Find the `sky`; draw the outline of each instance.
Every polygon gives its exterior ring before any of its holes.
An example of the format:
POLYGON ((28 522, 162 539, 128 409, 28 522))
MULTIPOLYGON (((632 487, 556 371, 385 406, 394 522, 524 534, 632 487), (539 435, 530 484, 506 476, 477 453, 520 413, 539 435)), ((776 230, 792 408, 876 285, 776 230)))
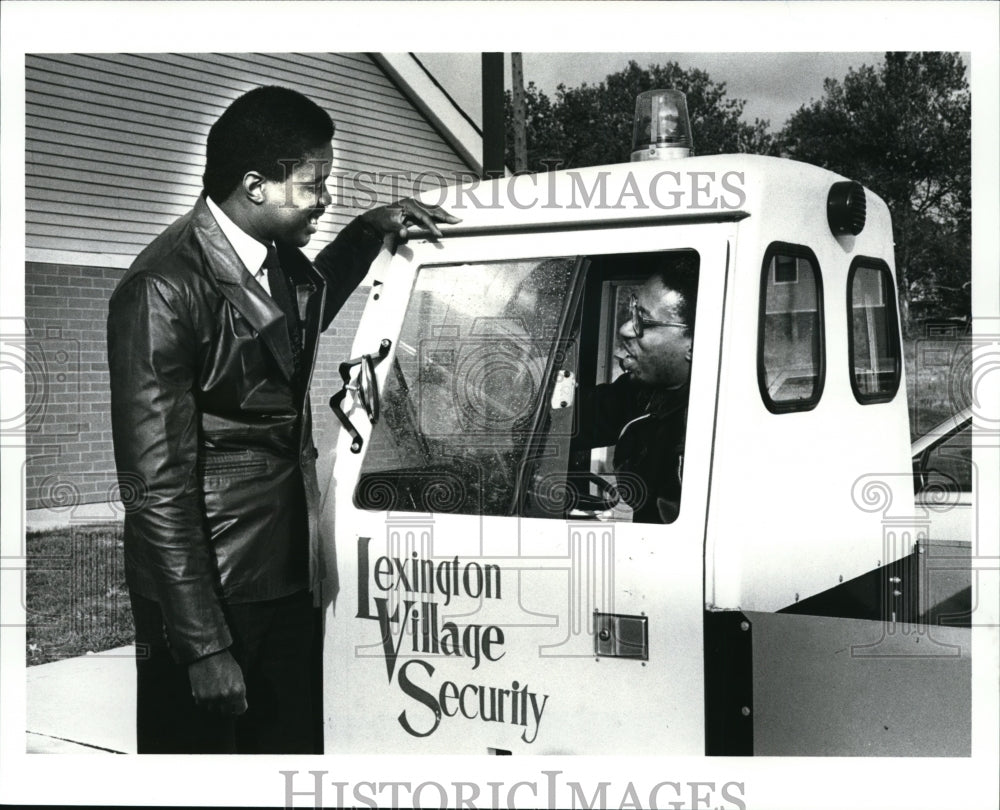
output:
MULTIPOLYGON (((777 131, 800 106, 823 96, 823 80, 828 77, 842 80, 849 68, 881 64, 884 52, 754 53, 523 53, 524 85, 532 81, 551 98, 560 82, 570 86, 599 83, 610 73, 620 71, 632 58, 642 67, 676 60, 683 69, 697 68, 707 72, 713 81, 726 83, 727 97, 745 99, 744 118, 750 123, 756 118, 770 121, 772 131, 777 131)), ((417 53, 418 57, 454 99, 477 124, 481 123, 480 53, 417 53)), ((505 54, 505 85, 510 86, 510 54, 505 54)))

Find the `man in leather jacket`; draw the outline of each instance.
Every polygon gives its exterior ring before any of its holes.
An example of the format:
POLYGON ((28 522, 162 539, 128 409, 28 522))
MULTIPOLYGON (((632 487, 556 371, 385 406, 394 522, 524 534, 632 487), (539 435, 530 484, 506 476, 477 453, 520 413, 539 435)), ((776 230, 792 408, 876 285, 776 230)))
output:
POLYGON ((630 301, 630 318, 618 329, 621 346, 619 361, 624 373, 613 382, 580 391, 580 429, 571 446, 571 453, 596 447, 614 446, 613 465, 618 480, 617 491, 633 510, 634 522, 669 523, 675 521, 679 512, 697 284, 697 260, 689 254, 676 254, 655 270, 630 301))
POLYGON ((213 126, 208 137, 203 194, 191 211, 173 224, 139 255, 116 289, 109 305, 108 345, 115 458, 125 506, 125 564, 136 627, 138 685, 137 728, 139 752, 321 753, 320 663, 321 628, 311 593, 318 582, 318 497, 308 389, 320 335, 361 280, 381 247, 405 240, 407 224, 415 223, 440 236, 435 223, 458 221, 438 209, 426 210, 411 200, 367 211, 352 222, 310 262, 302 252, 331 198, 324 184, 331 170, 333 125, 327 113, 297 91, 265 86, 236 99, 213 126))

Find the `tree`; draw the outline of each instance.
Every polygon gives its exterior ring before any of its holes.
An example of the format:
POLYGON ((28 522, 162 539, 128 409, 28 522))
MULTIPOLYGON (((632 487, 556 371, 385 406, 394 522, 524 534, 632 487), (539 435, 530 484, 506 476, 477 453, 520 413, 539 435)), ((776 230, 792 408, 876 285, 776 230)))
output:
MULTIPOLYGON (((706 72, 695 69, 684 71, 674 62, 642 68, 632 60, 622 71, 608 75, 604 81, 596 85, 583 84, 571 89, 560 83, 553 102, 531 82, 526 89, 527 164, 530 171, 543 171, 555 168, 571 168, 625 162, 630 158, 635 100, 641 91, 658 88, 679 89, 687 95, 695 152, 701 154, 736 152, 773 153, 775 148, 768 130, 769 122, 756 120, 753 125, 741 121, 745 101, 726 97, 725 83, 714 83, 706 72)), ((508 165, 513 165, 513 132, 510 93, 506 96, 507 155, 508 165)))
POLYGON ((971 266, 971 102, 964 63, 956 53, 886 53, 883 65, 850 70, 842 82, 826 79, 823 98, 797 110, 778 137, 780 146, 787 157, 823 166, 866 185, 885 200, 893 217, 901 311, 908 331, 912 330, 911 304, 952 307, 952 314, 968 315, 971 266), (949 303, 945 298, 946 291, 959 291, 949 303))

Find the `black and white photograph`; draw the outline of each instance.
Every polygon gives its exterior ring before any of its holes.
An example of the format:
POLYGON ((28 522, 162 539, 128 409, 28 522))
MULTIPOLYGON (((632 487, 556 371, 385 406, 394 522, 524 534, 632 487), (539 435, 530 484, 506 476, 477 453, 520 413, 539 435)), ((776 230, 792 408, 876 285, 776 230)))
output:
POLYGON ((1000 798, 1000 508, 1000 181, 1000 11, 990 3, 483 3, 2 3, 2 589, 0 593, 0 804, 337 807, 822 808, 994 808, 1000 798))

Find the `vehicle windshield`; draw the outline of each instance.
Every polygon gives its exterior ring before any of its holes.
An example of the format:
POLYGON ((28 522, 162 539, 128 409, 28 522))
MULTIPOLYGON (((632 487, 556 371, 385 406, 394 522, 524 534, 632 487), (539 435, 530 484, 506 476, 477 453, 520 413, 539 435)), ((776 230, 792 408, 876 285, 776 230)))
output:
POLYGON ((355 499, 364 508, 509 515, 514 508, 516 483, 541 393, 546 366, 558 338, 561 317, 578 259, 565 257, 425 267, 420 270, 404 320, 397 351, 383 394, 383 422, 373 432, 355 499))

